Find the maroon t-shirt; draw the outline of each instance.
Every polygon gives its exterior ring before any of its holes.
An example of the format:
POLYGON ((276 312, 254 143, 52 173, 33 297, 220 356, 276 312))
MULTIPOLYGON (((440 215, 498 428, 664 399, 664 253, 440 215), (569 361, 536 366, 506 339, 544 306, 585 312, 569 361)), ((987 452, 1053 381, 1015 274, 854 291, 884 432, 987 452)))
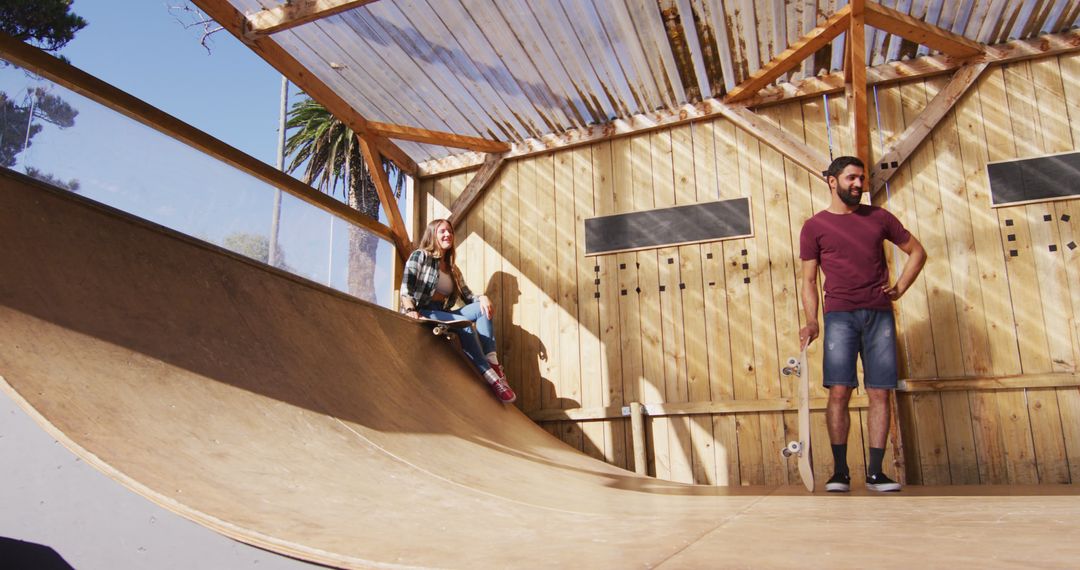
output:
POLYGON ((898 219, 888 211, 874 206, 861 205, 851 214, 835 214, 825 210, 817 213, 804 224, 800 236, 800 259, 805 260, 817 260, 825 276, 824 287, 824 312, 849 311, 860 309, 891 309, 891 302, 881 289, 890 282, 882 241, 887 240, 899 245, 907 243, 911 236, 898 219))

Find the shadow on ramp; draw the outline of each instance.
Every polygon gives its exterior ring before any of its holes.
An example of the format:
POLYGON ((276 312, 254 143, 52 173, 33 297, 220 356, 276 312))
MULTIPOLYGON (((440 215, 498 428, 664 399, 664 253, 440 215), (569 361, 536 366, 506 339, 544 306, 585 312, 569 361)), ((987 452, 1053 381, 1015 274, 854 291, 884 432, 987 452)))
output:
POLYGON ((0 560, 4 561, 5 567, 15 569, 54 570, 75 570, 59 553, 50 547, 34 543, 22 541, 5 537, 0 537, 0 560))
POLYGON ((512 407, 503 407, 448 344, 414 321, 4 170, 0 183, 0 386, 54 437, 102 472, 160 505, 233 538, 287 556, 340 567, 631 567, 800 566, 813 559, 846 566, 921 560, 930 551, 941 565, 1023 562, 1051 566, 1080 558, 1080 505, 1075 486, 1062 493, 953 491, 939 487, 892 496, 813 496, 787 489, 699 487, 640 477, 588 457, 564 445, 512 407), (801 549, 777 548, 780 539, 804 545, 801 549))
POLYGON ((0 252, 0 372, 12 397, 56 437, 108 475, 165 507, 240 540, 292 556, 337 565, 391 564, 445 566, 450 559, 500 565, 522 560, 615 563, 633 560, 658 560, 671 554, 688 532, 699 535, 727 511, 736 512, 758 493, 683 485, 640 477, 584 456, 545 432, 514 408, 497 403, 467 364, 424 327, 392 312, 258 264, 174 232, 8 172, 1 175, 0 236, 5 246, 0 252), (612 546, 589 556, 580 550, 598 542, 612 546), (549 549, 551 539, 572 550, 549 549), (512 547, 492 548, 492 540, 512 547))

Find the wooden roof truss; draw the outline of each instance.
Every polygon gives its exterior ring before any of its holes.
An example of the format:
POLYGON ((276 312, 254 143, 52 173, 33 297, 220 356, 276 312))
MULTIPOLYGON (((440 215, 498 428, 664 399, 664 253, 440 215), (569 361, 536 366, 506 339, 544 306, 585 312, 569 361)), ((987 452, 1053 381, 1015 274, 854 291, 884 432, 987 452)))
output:
MULTIPOLYGON (((617 119, 607 124, 585 127, 547 136, 543 141, 529 141, 515 145, 504 157, 509 160, 597 142, 615 137, 633 135, 730 114, 729 108, 752 109, 797 100, 843 93, 846 80, 842 71, 806 78, 793 83, 782 82, 763 88, 754 95, 735 103, 729 103, 710 97, 694 104, 687 103, 673 109, 636 114, 624 119, 617 119)), ((980 63, 996 65, 1073 52, 1080 49, 1080 30, 1075 29, 986 47, 984 55, 971 59, 960 59, 943 53, 910 60, 887 62, 867 68, 866 82, 869 87, 953 74, 966 65, 980 63)), ((420 163, 420 177, 440 175, 479 167, 485 161, 485 155, 473 151, 420 163)))
POLYGON ((354 8, 368 4, 377 0, 292 0, 274 8, 262 10, 253 14, 247 18, 245 28, 245 36, 251 39, 263 37, 354 8))
POLYGON ((194 0, 195 4, 242 41, 285 76, 352 129, 358 136, 368 168, 372 175, 381 204, 387 215, 393 242, 400 258, 405 260, 413 248, 382 162, 383 157, 395 163, 404 173, 414 176, 418 174, 418 165, 390 139, 396 139, 433 144, 482 152, 503 153, 511 149, 509 144, 482 138, 413 127, 370 121, 345 102, 332 88, 309 72, 269 35, 369 3, 375 0, 296 0, 246 16, 226 0, 194 0))
MULTIPOLYGON (((871 187, 875 194, 919 145, 957 101, 974 83, 987 65, 986 60, 976 63, 965 63, 955 74, 948 86, 938 94, 918 119, 903 132, 877 162, 872 161, 868 119, 866 47, 866 25, 879 29, 967 62, 986 53, 983 45, 874 2, 852 0, 852 1, 729 92, 724 101, 729 105, 746 101, 843 33, 847 33, 844 49, 844 88, 852 137, 853 154, 871 167, 871 187)), ((786 150, 766 141, 770 145, 820 177, 824 161, 809 164, 790 155, 791 146, 806 146, 798 141, 789 141, 786 150)), ((795 154, 808 157, 810 148, 795 154)))
MULTIPOLYGON (((879 190, 989 64, 1026 57, 993 44, 1011 36, 1027 37, 1054 21, 1055 31, 1080 18, 1080 3, 1050 2, 1031 16, 1001 8, 1001 2, 976 0, 969 11, 944 7, 892 8, 866 0, 849 0, 829 16, 817 2, 775 1, 768 5, 742 0, 720 3, 703 0, 644 0, 615 4, 563 3, 561 9, 531 9, 532 18, 518 18, 520 4, 497 5, 499 14, 472 13, 466 4, 450 2, 441 26, 410 25, 400 6, 366 0, 289 0, 267 9, 272 3, 253 0, 192 0, 206 12, 357 132, 372 165, 386 157, 414 176, 427 176, 483 166, 450 210, 453 220, 464 216, 495 177, 506 160, 717 116, 727 118, 819 177, 828 158, 748 109, 783 99, 843 90, 848 104, 851 140, 845 152, 858 156, 870 167, 871 189, 879 190), (331 32, 363 31, 384 36, 384 43, 351 42, 352 53, 389 46, 400 64, 410 55, 434 66, 409 68, 400 78, 428 77, 429 81, 410 94, 410 105, 395 106, 395 93, 371 66, 365 69, 382 88, 366 112, 394 119, 369 120, 342 98, 351 96, 324 70, 303 67, 312 58, 296 48, 308 39, 319 57, 347 57, 339 53, 323 53, 319 40, 331 32), (869 132, 867 85, 951 72, 956 75, 917 120, 873 158, 869 132), (405 141, 416 157, 438 146, 468 151, 444 156, 431 151, 419 166, 393 141, 405 141), (433 105, 416 96, 440 89, 440 82, 469 75, 455 86, 463 99, 450 101, 451 90, 434 92, 433 105), (462 132, 473 127, 486 138, 393 123, 423 123, 424 118, 462 132), (614 60, 603 34, 618 36, 627 58, 614 60), (773 46, 784 51, 764 64, 759 64, 773 46), (563 26, 545 29, 543 16, 563 26), (449 45, 457 46, 453 55, 438 50, 449 45), (554 48, 565 45, 572 49, 566 56, 554 48), (478 62, 495 56, 490 67, 478 62), (516 144, 490 140, 497 136, 516 144)), ((389 222, 399 250, 409 245, 398 215, 389 222)), ((391 192, 378 188, 386 212, 398 212, 391 192)), ((1054 45, 1028 38, 1036 52, 1054 53, 1054 45)), ((1075 30, 1053 35, 1076 50, 1075 30)), ((354 89, 365 76, 359 71, 342 79, 354 89)))

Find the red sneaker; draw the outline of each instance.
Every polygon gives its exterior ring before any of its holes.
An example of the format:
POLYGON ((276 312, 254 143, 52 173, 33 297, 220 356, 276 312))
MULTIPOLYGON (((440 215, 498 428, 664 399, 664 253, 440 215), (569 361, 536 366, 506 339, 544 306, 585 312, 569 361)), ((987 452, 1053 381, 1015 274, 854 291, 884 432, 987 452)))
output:
POLYGON ((504 377, 500 377, 497 381, 490 383, 492 388, 500 402, 507 404, 513 403, 516 399, 516 395, 509 385, 507 383, 504 377))
POLYGON ((489 364, 499 377, 505 380, 506 376, 503 368, 500 364, 490 363, 489 364))

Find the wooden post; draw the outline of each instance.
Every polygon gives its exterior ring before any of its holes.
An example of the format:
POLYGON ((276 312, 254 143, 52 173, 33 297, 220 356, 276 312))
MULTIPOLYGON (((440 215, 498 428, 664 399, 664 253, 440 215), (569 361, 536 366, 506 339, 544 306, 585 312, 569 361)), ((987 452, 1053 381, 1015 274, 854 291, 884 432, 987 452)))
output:
POLYGON ((645 447, 645 434, 643 408, 642 404, 638 402, 633 402, 629 405, 630 411, 634 459, 634 467, 635 473, 642 475, 647 475, 647 457, 645 447))
POLYGON ((400 297, 399 292, 403 276, 405 261, 399 256, 394 256, 393 261, 394 265, 393 272, 392 288, 390 294, 390 298, 391 302, 390 307, 394 310, 400 310, 400 297))
POLYGON ((493 181, 505 162, 505 154, 489 154, 481 167, 468 184, 465 189, 450 206, 451 211, 448 219, 455 227, 468 213, 493 181))
POLYGON ((852 140, 852 154, 862 160, 868 171, 871 165, 870 153, 865 54, 865 43, 864 0, 854 0, 851 4, 850 26, 847 41, 847 65, 845 72, 850 79, 847 86, 846 93, 852 140))
POLYGON ((393 240, 400 259, 405 261, 412 252, 412 244, 409 239, 407 230, 388 180, 387 174, 382 164, 382 156, 377 146, 364 137, 357 136, 367 167, 390 226, 393 240))

